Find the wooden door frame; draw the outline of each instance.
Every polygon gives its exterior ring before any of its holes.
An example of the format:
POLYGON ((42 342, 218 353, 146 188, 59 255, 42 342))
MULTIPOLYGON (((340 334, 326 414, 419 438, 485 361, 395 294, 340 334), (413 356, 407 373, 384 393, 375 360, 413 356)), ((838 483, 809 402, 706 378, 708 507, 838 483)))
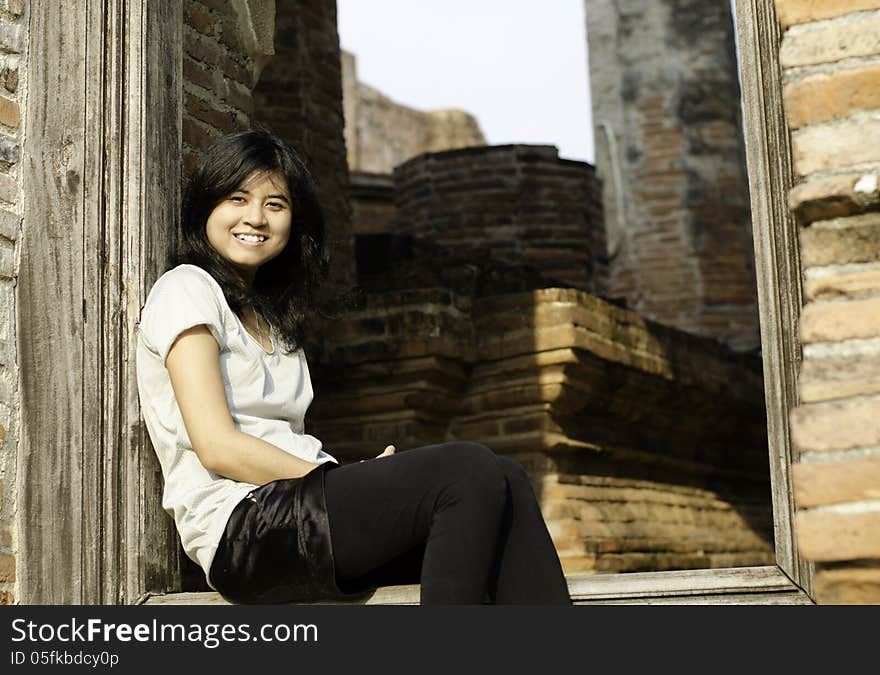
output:
POLYGON ((22 421, 18 463, 19 601, 28 604, 132 603, 146 589, 176 588, 177 544, 171 523, 161 508, 161 478, 140 418, 134 367, 134 333, 147 284, 155 278, 163 263, 165 238, 177 210, 181 155, 182 5, 172 0, 71 0, 61 3, 31 3, 28 8, 28 87, 23 154, 24 226, 16 302, 22 421))
MULTIPOLYGON (((134 331, 145 292, 160 271, 164 254, 163 233, 169 232, 178 202, 181 139, 182 21, 180 4, 167 0, 74 0, 30 5, 28 66, 29 92, 24 150, 25 209, 17 308, 22 417, 18 478, 20 600, 24 603, 131 603, 150 595, 179 590, 179 548, 171 522, 161 507, 161 477, 140 417, 134 371, 134 331)), ((780 31, 772 0, 735 0, 763 351, 777 565, 763 567, 570 577, 575 602, 736 602, 810 601, 811 567, 799 558, 794 531, 789 413, 798 399, 796 370, 800 355, 795 329, 802 304, 796 230, 785 201, 793 176, 778 57, 780 31)))

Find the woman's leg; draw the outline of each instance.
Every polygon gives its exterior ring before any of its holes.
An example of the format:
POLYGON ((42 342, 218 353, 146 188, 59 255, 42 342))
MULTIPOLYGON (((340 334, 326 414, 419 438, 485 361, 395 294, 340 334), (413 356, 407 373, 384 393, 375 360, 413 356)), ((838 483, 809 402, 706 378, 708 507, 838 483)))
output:
POLYGON ((333 469, 325 477, 327 504, 338 582, 343 588, 421 582, 422 603, 475 603, 493 601, 507 603, 570 604, 559 561, 525 472, 517 463, 497 455, 483 446, 467 443, 449 443, 401 452, 397 455, 333 469))
POLYGON ((508 496, 500 544, 497 568, 494 575, 494 586, 491 590, 495 602, 499 604, 571 604, 568 588, 557 552, 551 538, 527 474, 520 464, 504 456, 495 456, 506 478, 508 487, 508 496))
POLYGON ((488 591, 495 562, 506 498, 506 481, 493 452, 481 445, 466 443, 449 443, 409 450, 392 456, 334 468, 325 475, 325 492, 338 585, 343 589, 364 586, 366 580, 387 577, 389 568, 397 568, 402 583, 421 582, 421 600, 423 604, 477 604, 488 601, 488 591), (402 569, 401 561, 408 561, 413 568, 421 561, 420 576, 414 569, 402 569))

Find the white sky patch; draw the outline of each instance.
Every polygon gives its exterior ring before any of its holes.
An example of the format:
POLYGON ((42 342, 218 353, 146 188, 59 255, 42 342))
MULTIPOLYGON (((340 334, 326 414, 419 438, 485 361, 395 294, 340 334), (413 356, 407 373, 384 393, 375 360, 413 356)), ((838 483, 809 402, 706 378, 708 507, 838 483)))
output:
POLYGON ((338 0, 339 35, 342 47, 356 55, 359 80, 374 87, 397 102, 423 111, 457 107, 476 116, 489 144, 527 143, 557 145, 561 157, 592 162, 594 155, 589 90, 584 0, 556 0, 541 3, 525 0, 338 0))

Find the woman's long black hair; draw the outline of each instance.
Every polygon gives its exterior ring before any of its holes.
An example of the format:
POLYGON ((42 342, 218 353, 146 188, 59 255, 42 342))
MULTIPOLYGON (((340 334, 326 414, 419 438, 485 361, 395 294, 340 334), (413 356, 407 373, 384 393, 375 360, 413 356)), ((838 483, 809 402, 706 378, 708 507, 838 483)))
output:
POLYGON ((324 219, 311 176, 297 153, 284 141, 265 127, 223 136, 207 148, 184 187, 181 212, 178 250, 172 253, 170 266, 187 263, 204 268, 219 284, 231 309, 240 315, 243 307, 250 304, 272 325, 288 351, 302 344, 305 334, 306 320, 321 304, 317 295, 319 285, 326 275, 328 265, 324 219), (251 288, 247 287, 231 265, 209 243, 206 231, 207 217, 221 201, 237 189, 254 173, 278 171, 286 178, 291 200, 291 234, 287 245, 280 254, 259 268, 251 288))

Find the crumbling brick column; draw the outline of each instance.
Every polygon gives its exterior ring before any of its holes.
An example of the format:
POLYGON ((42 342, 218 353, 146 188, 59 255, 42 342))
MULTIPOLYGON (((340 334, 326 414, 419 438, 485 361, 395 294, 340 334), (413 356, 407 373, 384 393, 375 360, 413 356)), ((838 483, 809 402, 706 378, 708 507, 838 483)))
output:
POLYGON ((397 209, 396 231, 479 261, 488 258, 510 264, 527 266, 541 273, 549 285, 560 284, 595 292, 604 273, 604 244, 598 183, 593 167, 585 163, 560 159, 553 146, 509 145, 478 147, 421 155, 398 167, 394 174, 397 209))
POLYGON ((735 58, 733 26, 728 3, 697 0, 586 0, 591 85, 597 169, 602 182, 610 273, 606 296, 625 298, 628 307, 654 320, 695 334, 716 337, 734 349, 751 350, 760 344, 748 191, 740 117, 740 95, 735 58))
POLYGON ((319 197, 325 212, 328 239, 332 258, 331 272, 338 281, 349 282, 354 276, 354 249, 351 227, 351 210, 348 198, 348 170, 343 132, 344 128, 341 63, 335 0, 275 0, 275 55, 262 71, 254 93, 255 109, 254 120, 265 123, 293 144, 306 160, 318 184, 319 197))

